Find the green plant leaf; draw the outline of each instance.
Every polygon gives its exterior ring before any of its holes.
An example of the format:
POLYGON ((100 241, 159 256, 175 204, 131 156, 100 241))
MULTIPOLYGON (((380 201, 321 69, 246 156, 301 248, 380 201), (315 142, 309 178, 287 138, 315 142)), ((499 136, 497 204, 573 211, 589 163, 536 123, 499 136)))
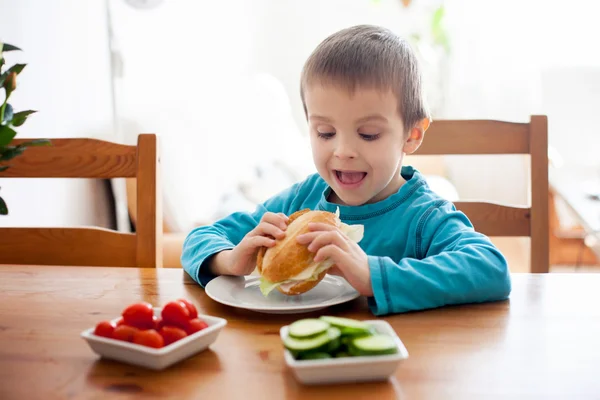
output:
POLYGON ((3 48, 0 50, 4 52, 13 51, 22 51, 21 49, 13 45, 6 43, 4 43, 3 48))
POLYGON ((9 104, 7 102, 4 112, 3 122, 9 122, 9 124, 12 120, 14 115, 13 112, 13 107, 9 104))
POLYGON ((23 125, 29 115, 38 112, 34 110, 26 110, 28 111, 23 111, 15 113, 13 116, 11 124, 16 127, 23 125))
POLYGON ((16 72, 17 75, 20 74, 27 64, 15 64, 0 75, 0 86, 2 86, 8 75, 12 72, 16 72))
POLYGON ((6 125, 0 125, 0 146, 5 146, 9 144, 16 135, 16 131, 10 127, 6 125))
POLYGON ((11 72, 15 72, 18 74, 20 74, 27 64, 15 64, 6 71, 6 72, 10 73, 11 72))
POLYGON ((6 202, 0 196, 0 215, 8 215, 8 208, 6 202))
POLYGON ((7 161, 21 154, 25 151, 26 148, 24 147, 6 146, 0 155, 0 161, 7 161))
POLYGON ((2 172, 8 169, 10 167, 8 166, 0 166, 0 172, 2 172))
POLYGON ((46 146, 51 145, 51 141, 47 139, 33 139, 35 140, 25 142, 18 145, 17 148, 35 147, 38 146, 46 146))

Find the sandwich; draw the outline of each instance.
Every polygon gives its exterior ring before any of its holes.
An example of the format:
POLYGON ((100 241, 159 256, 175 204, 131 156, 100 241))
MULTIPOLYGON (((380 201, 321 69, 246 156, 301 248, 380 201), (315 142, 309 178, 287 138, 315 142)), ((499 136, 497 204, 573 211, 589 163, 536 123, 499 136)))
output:
POLYGON ((316 253, 310 252, 307 245, 298 243, 296 237, 309 232, 308 224, 312 222, 329 224, 337 227, 354 242, 358 243, 363 238, 364 230, 363 225, 349 225, 341 222, 338 208, 335 213, 305 209, 296 212, 289 216, 288 224, 285 237, 277 240, 274 247, 262 247, 259 251, 257 257, 257 270, 260 275, 260 290, 265 297, 275 289, 286 295, 298 295, 313 289, 325 276, 327 271, 335 263, 328 258, 316 263, 313 259, 316 253))

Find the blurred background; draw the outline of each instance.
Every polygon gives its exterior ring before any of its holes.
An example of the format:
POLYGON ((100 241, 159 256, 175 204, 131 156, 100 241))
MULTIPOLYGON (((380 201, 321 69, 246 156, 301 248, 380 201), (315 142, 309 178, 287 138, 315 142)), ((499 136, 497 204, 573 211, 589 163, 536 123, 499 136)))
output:
MULTIPOLYGON (((28 62, 12 102, 15 107, 40 110, 19 132, 20 137, 90 137, 134 144, 137 133, 150 132, 160 134, 166 232, 181 236, 197 225, 209 223, 235 210, 250 210, 273 194, 314 172, 299 93, 299 77, 304 61, 319 42, 337 30, 360 23, 380 24, 409 39, 422 61, 428 101, 435 119, 495 119, 528 123, 531 114, 548 114, 552 166, 563 171, 583 171, 591 179, 582 183, 591 192, 600 182, 600 134, 596 118, 600 105, 599 2, 588 0, 557 1, 551 0, 205 0, 0 0, 0 40, 20 47, 25 51, 10 53, 9 62, 28 62)), ((126 231, 132 229, 125 181, 0 179, 3 196, 11 206, 10 216, 0 218, 0 226, 104 226, 126 231)), ((435 189, 450 200, 481 198, 509 204, 528 204, 528 159, 520 156, 448 156, 423 159, 413 157, 410 161, 427 175, 435 189)), ((500 240, 500 245, 516 259, 527 258, 527 239, 500 240)), ((557 199, 557 213, 562 230, 580 227, 570 208, 557 199)), ((578 252, 574 263, 581 263, 583 253, 578 252)))

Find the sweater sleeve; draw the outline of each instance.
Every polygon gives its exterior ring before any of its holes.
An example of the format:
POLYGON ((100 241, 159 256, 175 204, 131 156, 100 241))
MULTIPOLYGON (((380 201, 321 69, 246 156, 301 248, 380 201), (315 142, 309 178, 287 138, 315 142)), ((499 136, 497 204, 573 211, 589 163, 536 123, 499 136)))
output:
POLYGON ((216 276, 209 271, 207 262, 213 256, 222 251, 234 248, 245 236, 249 232, 257 226, 263 215, 267 212, 291 214, 293 206, 300 184, 300 182, 274 196, 265 202, 258 205, 253 212, 236 212, 212 224, 195 228, 189 233, 183 244, 181 262, 184 270, 199 284, 204 287, 216 276))
POLYGON ((462 212, 457 211, 451 203, 444 202, 429 209, 420 219, 417 227, 416 252, 417 258, 403 258, 398 263, 388 257, 368 257, 374 296, 368 299, 369 306, 373 314, 381 315, 433 308, 448 305, 504 300, 509 296, 511 289, 510 273, 505 258, 486 236, 474 231, 472 224, 462 212))

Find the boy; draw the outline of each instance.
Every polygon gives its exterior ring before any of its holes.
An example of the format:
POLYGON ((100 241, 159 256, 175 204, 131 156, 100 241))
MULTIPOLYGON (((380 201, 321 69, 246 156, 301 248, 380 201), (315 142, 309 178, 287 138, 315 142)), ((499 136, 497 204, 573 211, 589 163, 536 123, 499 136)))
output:
POLYGON ((432 308, 446 305, 500 300, 509 297, 511 283, 506 260, 485 236, 474 231, 471 222, 450 203, 431 191, 418 171, 402 165, 403 157, 417 150, 429 125, 429 118, 422 95, 421 81, 416 58, 407 43, 384 28, 361 25, 340 31, 330 36, 317 47, 306 62, 301 76, 301 95, 309 128, 314 163, 318 172, 261 204, 253 213, 235 213, 211 225, 197 228, 190 233, 183 246, 182 263, 185 270, 203 287, 217 275, 247 275, 254 271, 257 251, 262 246, 274 246, 274 239, 285 236, 287 215, 305 208, 334 212, 338 206, 344 223, 364 225, 364 237, 358 245, 335 228, 318 224, 310 226, 311 231, 297 239, 315 253, 315 261, 331 258, 336 264, 328 273, 343 276, 358 292, 367 297, 372 314, 380 315, 432 308))

